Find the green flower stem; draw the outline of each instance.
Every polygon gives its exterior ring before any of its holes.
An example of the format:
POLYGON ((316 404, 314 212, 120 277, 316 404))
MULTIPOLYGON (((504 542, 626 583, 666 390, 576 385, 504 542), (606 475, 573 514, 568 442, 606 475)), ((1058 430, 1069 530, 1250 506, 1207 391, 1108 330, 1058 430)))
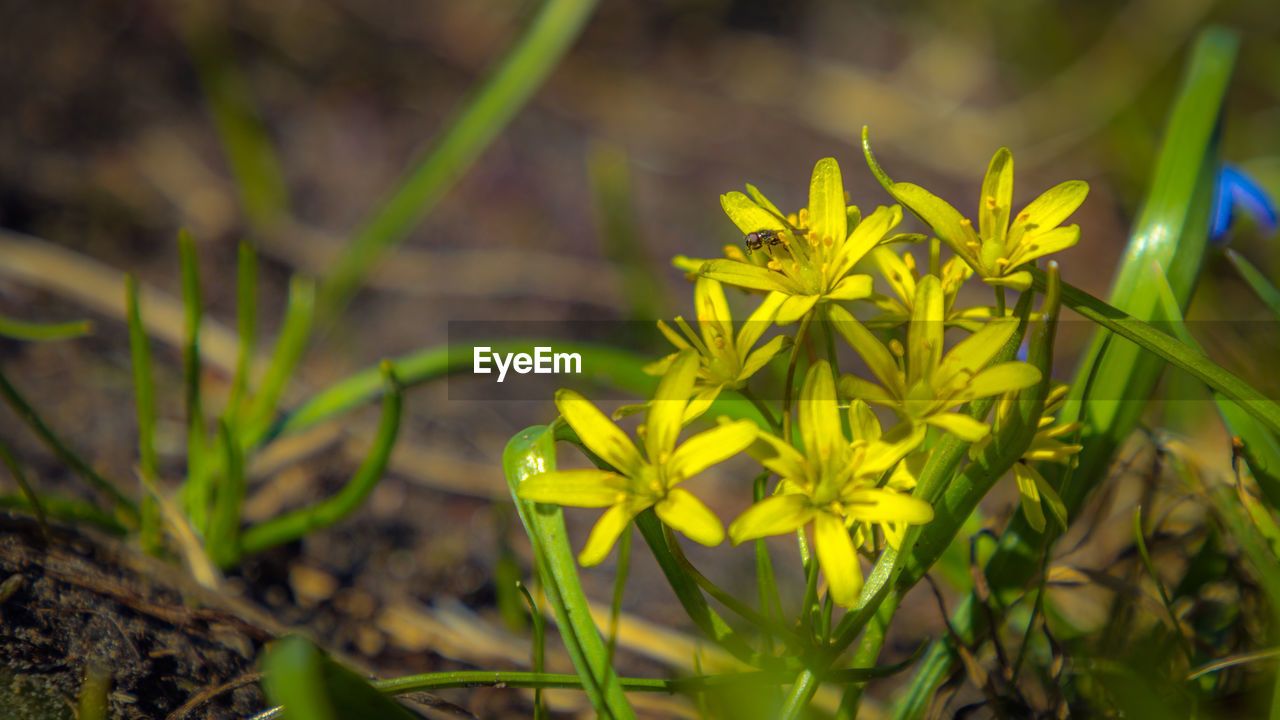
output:
POLYGON ((629 527, 619 540, 618 549, 618 557, 615 578, 611 600, 607 638, 607 656, 610 664, 612 664, 616 648, 619 619, 621 612, 622 598, 629 570, 632 541, 632 534, 629 527))
POLYGON ((383 397, 381 418, 372 449, 350 480, 337 494, 314 505, 270 519, 245 530, 240 540, 242 554, 250 554, 303 537, 312 530, 332 525, 356 509, 374 488, 383 475, 398 433, 402 403, 402 389, 389 362, 383 361, 382 372, 386 391, 383 397))
POLYGON ((522 38, 503 59, 497 70, 451 122, 437 144, 402 180, 386 202, 368 218, 332 269, 322 288, 322 315, 330 319, 350 298, 385 252, 400 242, 425 217, 453 183, 460 177, 537 89, 571 45, 596 5, 595 0, 547 0, 522 38))
POLYGON ((664 526, 664 539, 671 554, 685 572, 704 591, 727 608, 765 632, 789 638, 794 644, 802 639, 796 632, 773 620, 761 612, 757 612, 735 597, 717 586, 692 564, 684 553, 675 534, 668 528, 664 526))
POLYGON ((794 392, 794 378, 800 350, 804 343, 805 335, 812 319, 817 310, 815 308, 806 314, 802 319, 795 338, 789 359, 784 388, 782 428, 784 441, 792 442, 792 400, 794 392))
MULTIPOLYGON (((530 539, 539 575, 554 612, 563 641, 578 672, 577 686, 583 688, 599 716, 616 720, 634 719, 634 713, 625 696, 622 686, 609 661, 607 648, 591 618, 587 601, 578 578, 575 559, 569 546, 561 508, 555 506, 537 504, 520 499, 516 489, 532 475, 555 469, 555 429, 544 426, 534 426, 513 437, 504 452, 503 465, 512 496, 530 539)), ((405 686, 403 693, 419 689, 405 686)))
POLYGON ((822 324, 824 337, 828 358, 828 362, 832 370, 833 376, 838 379, 840 376, 837 349, 835 341, 834 324, 829 315, 830 303, 823 307, 823 320, 822 324))
MULTIPOLYGON (((767 618, 774 623, 781 623, 783 615, 781 607, 781 601, 766 540, 761 537, 754 541, 757 575, 757 586, 761 612, 767 618)), ((753 502, 759 502, 765 497, 767 482, 771 474, 767 471, 757 476, 753 483, 753 502)), ((763 635, 763 650, 766 655, 773 655, 773 636, 767 632, 763 635)))
POLYGON ((87 481, 96 489, 111 498, 115 510, 124 524, 130 527, 137 527, 139 520, 139 512, 137 506, 113 483, 97 472, 67 446, 49 427, 34 409, 11 383, 1 370, 0 373, 0 395, 9 406, 59 459, 87 481))

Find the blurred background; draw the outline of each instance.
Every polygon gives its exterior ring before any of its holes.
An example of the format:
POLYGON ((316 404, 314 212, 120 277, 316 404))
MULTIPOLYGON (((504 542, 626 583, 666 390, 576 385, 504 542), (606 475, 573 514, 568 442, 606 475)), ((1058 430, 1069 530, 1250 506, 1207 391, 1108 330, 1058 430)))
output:
MULTIPOLYGON (((672 255, 713 256, 742 237, 720 211, 718 195, 752 182, 784 210, 804 205, 811 166, 822 156, 838 158, 853 202, 867 209, 889 202, 861 159, 860 132, 866 124, 879 161, 895 179, 916 181, 972 214, 988 159, 1003 144, 1014 156, 1016 207, 1066 178, 1089 181, 1091 196, 1074 218, 1084 230, 1080 245, 1060 256, 1065 279, 1104 296, 1146 183, 1191 39, 1210 23, 1239 31, 1242 45, 1223 127, 1224 155, 1275 192, 1280 189, 1280 14, 1273 3, 1213 0, 882 2, 731 0, 602 1, 546 83, 389 254, 350 303, 326 317, 290 388, 289 402, 386 357, 445 342, 448 320, 656 319, 692 309, 690 285, 669 263, 672 255)), ((0 13, 0 220, 0 314, 45 322, 91 317, 96 333, 84 341, 44 344, 0 343, 2 367, 88 459, 117 476, 130 478, 137 446, 127 334, 120 312, 122 271, 173 297, 180 297, 176 236, 185 227, 196 237, 209 321, 234 328, 236 244, 250 241, 263 259, 259 323, 268 339, 279 323, 289 275, 329 276, 343 249, 438 139, 538 11, 539 2, 338 0, 4 1, 0 13)), ((386 673, 436 669, 450 657, 477 665, 514 660, 450 642, 439 612, 492 614, 503 557, 527 559, 518 522, 512 527, 498 461, 503 444, 520 427, 551 419, 552 403, 459 403, 439 384, 412 390, 393 471, 358 515, 301 543, 252 559, 236 578, 241 591, 386 673)), ((340 485, 363 453, 377 413, 371 408, 283 453, 300 464, 258 467, 247 514, 261 518, 340 485)), ((155 348, 165 462, 182 467, 181 352, 159 328, 155 348)), ((5 412, 0 427, 44 483, 57 485, 67 473, 5 412)), ((678 622, 678 610, 636 592, 625 606, 660 622, 678 622)), ((1258 238, 1242 238, 1237 247, 1263 268, 1276 269, 1280 256, 1258 238)), ((230 375, 215 362, 206 365, 208 388, 225 388, 230 375)), ((589 594, 605 599, 611 580, 607 570, 590 579, 589 594)), ((595 513, 571 513, 578 543, 595 513)))

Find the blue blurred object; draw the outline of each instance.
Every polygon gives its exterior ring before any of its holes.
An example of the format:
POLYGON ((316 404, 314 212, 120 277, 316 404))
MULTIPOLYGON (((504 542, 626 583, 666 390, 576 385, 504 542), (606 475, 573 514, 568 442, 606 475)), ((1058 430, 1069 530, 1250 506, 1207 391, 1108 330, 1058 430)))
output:
POLYGON ((1211 238, 1215 243, 1222 244, 1235 220, 1235 211, 1241 210, 1252 218, 1268 236, 1277 230, 1277 213, 1275 203, 1261 186, 1236 166, 1223 163, 1218 176, 1210 233, 1211 238))

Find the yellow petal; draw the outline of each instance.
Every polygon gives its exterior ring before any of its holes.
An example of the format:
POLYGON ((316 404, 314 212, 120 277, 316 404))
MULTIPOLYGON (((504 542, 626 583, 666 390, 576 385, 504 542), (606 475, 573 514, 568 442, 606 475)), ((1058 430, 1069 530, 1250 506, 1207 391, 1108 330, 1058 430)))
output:
POLYGON ((855 399, 865 400, 872 403, 894 407, 902 404, 902 399, 891 394, 884 388, 871 382, 855 376, 846 374, 842 376, 839 382, 839 387, 843 396, 855 399))
POLYGON ((931 521, 934 516, 933 508, 926 502, 918 498, 888 490, 878 489, 856 490, 844 496, 844 505, 849 515, 860 521, 876 523, 891 522, 899 522, 913 524, 923 524, 931 521))
POLYGON ((700 276, 695 283, 695 303, 697 317, 704 341, 711 353, 715 353, 718 346, 716 341, 717 337, 727 341, 726 335, 731 335, 731 327, 732 319, 722 286, 717 280, 700 276))
POLYGON ((643 463, 637 448, 622 430, 612 422, 588 400, 574 390, 562 389, 556 393, 556 405, 561 414, 587 448, 624 474, 630 474, 643 463))
POLYGON ((695 352, 687 350, 681 352, 661 380, 655 394, 646 417, 644 442, 650 463, 662 462, 662 455, 674 449, 676 440, 683 426, 683 416, 691 396, 699 367, 699 358, 695 352))
POLYGON ((935 235, 973 266, 979 265, 978 259, 972 248, 978 244, 978 238, 970 223, 952 206, 926 190, 912 183, 896 182, 889 187, 890 193, 900 202, 909 208, 932 228, 935 235))
POLYGON ((765 291, 777 291, 789 293, 795 288, 785 281, 786 277, 779 273, 771 271, 764 267, 728 259, 716 259, 708 262, 698 271, 701 276, 739 287, 765 291))
POLYGON ((836 329, 862 358, 870 370, 892 395, 900 397, 905 393, 902 379, 893 355, 879 340, 846 310, 839 306, 829 306, 829 316, 836 329))
POLYGON ((791 532, 800 528, 812 518, 815 512, 807 496, 793 493, 770 496, 754 504, 740 515, 729 527, 729 536, 734 545, 748 540, 791 532))
POLYGON ((912 313, 907 332, 908 343, 907 354, 907 385, 914 385, 921 379, 932 377, 942 358, 945 325, 944 306, 944 296, 937 276, 927 275, 917 283, 917 293, 913 303, 912 313))
POLYGON ((774 215, 781 218, 785 215, 754 186, 749 183, 745 185, 749 197, 761 207, 767 210, 774 215))
POLYGON ((737 378, 738 382, 744 382, 752 376, 769 361, 778 354, 790 347, 792 341, 789 336, 777 336, 759 348, 748 355, 737 378))
POLYGON ((794 447, 771 433, 759 432, 755 440, 745 451, 749 455, 763 466, 785 479, 803 481, 806 477, 806 465, 804 456, 794 447))
POLYGON ((819 299, 819 295, 790 295, 781 305, 776 316, 776 322, 780 325, 788 325, 798 320, 811 310, 819 299))
POLYGON ((914 300, 916 283, 915 278, 906 264, 899 255, 886 246, 879 246, 872 250, 870 257, 875 266, 888 283, 900 300, 908 303, 914 300))
POLYGON ((730 219, 741 230, 744 235, 761 230, 783 231, 787 229, 785 224, 777 217, 742 193, 734 191, 721 196, 722 207, 730 219))
POLYGON ((1013 179, 1013 162, 1009 149, 1002 147, 996 152, 991 161, 983 184, 979 210, 980 235, 983 239, 982 252, 984 263, 990 268, 996 259, 1003 256, 1011 206, 1013 179))
POLYGON ((517 489, 518 497, 531 502, 556 504, 577 507, 607 507, 623 500, 627 491, 627 480, 618 474, 598 469, 580 469, 548 472, 532 476, 524 480, 517 489))
POLYGON ((1011 229, 1012 233, 1043 231, 1056 227, 1075 211, 1088 196, 1089 185, 1083 181, 1067 181, 1048 190, 1024 208, 1014 221, 1011 229))
POLYGON ((687 425, 707 411, 724 387, 723 383, 704 387, 697 391, 686 407, 682 417, 682 425, 687 425))
POLYGON ((831 367, 824 359, 812 364, 807 373, 798 400, 798 412, 799 426, 806 456, 811 460, 831 457, 837 445, 848 444, 842 430, 831 367))
POLYGON ((753 421, 743 419, 718 426, 692 436, 678 447, 672 454, 666 465, 667 476, 672 484, 696 475, 712 465, 716 464, 746 449, 755 440, 759 430, 753 421))
POLYGON ((881 426, 878 419, 866 402, 860 399, 854 399, 849 406, 848 413, 852 439, 856 441, 865 441, 869 443, 879 440, 882 434, 881 426))
POLYGON ((621 534, 625 531, 633 518, 650 505, 648 503, 630 500, 610 507, 595 524, 590 534, 586 545, 579 555, 579 563, 584 566, 595 566, 604 560, 621 534))
POLYGON ((778 309, 788 296, 784 293, 778 292, 771 292, 741 326, 737 336, 736 347, 739 358, 746 357, 747 353, 755 344, 763 334, 773 323, 778 309))
POLYGON ((929 416, 925 419, 926 423, 940 428, 967 442, 975 442, 986 436, 990 429, 987 424, 962 414, 956 413, 937 413, 929 416))
POLYGON ((895 205, 888 207, 881 206, 854 228, 847 241, 841 245, 833 263, 834 268, 833 277, 840 277, 851 270, 857 262, 880 243, 891 229, 901 222, 902 211, 900 206, 895 205))
POLYGON ((814 543, 820 566, 828 582, 828 591, 833 602, 843 607, 849 607, 857 604, 862 584, 862 573, 854 546, 843 520, 827 512, 820 512, 815 515, 814 543))
POLYGON ((667 525, 677 530, 694 541, 707 546, 717 545, 723 541, 725 533, 722 524, 712 511, 691 493, 681 488, 673 488, 666 497, 655 505, 655 512, 667 525))
POLYGON ((873 476, 879 475, 919 447, 925 439, 926 431, 924 426, 908 422, 901 422, 884 434, 881 440, 871 443, 866 450, 860 468, 860 473, 873 476))
POLYGON ((1017 267, 1040 257, 1075 246, 1080 238, 1080 229, 1077 224, 1053 229, 1043 233, 1028 234, 1023 241, 1014 249, 1009 258, 1011 267, 1017 267))
POLYGON ((979 398, 996 395, 1033 386, 1041 380, 1042 375, 1039 369, 1028 363, 1017 361, 1012 361, 998 364, 981 371, 969 381, 961 391, 947 400, 953 405, 979 398))
POLYGON ((949 384, 958 374, 971 375, 982 369, 1002 348, 1017 330, 1019 322, 1017 318, 999 318, 991 321, 983 328, 957 344, 940 364, 935 379, 939 386, 949 384))
POLYGON ((815 165, 811 180, 808 210, 810 231, 815 234, 820 242, 829 238, 833 243, 843 243, 848 235, 847 224, 846 204, 840 169, 837 162, 832 158, 824 158, 815 165))
POLYGON ((873 292, 873 282, 870 276, 862 274, 844 276, 823 296, 829 300, 844 301, 868 298, 873 292))

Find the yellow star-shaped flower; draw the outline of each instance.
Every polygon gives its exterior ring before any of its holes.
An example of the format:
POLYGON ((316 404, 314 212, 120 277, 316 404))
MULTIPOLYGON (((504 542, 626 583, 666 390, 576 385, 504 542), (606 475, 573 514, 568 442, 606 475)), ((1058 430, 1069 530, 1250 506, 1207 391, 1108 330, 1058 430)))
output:
MULTIPOLYGON (((848 412, 853 441, 844 436, 831 367, 823 360, 810 367, 802 387, 798 406, 802 451, 770 434, 762 433, 747 453, 781 478, 775 494, 754 504, 733 522, 728 531, 733 544, 760 537, 795 531, 813 521, 813 544, 833 602, 846 607, 856 604, 863 581, 850 526, 856 524, 922 524, 934 517, 930 504, 889 487, 877 487, 879 477, 923 441, 924 429, 903 423, 881 436, 879 424, 864 403, 854 403, 848 412)), ((887 534, 892 539, 902 536, 887 534)))
POLYGON ((698 354, 691 350, 680 353, 660 382, 641 429, 643 453, 624 432, 587 399, 570 389, 558 391, 555 402, 563 418, 589 450, 616 470, 591 469, 553 471, 531 476, 516 491, 523 500, 572 506, 608 508, 592 530, 578 561, 586 567, 602 562, 634 516, 652 506, 661 520, 700 544, 718 545, 725 535, 720 521, 708 507, 678 484, 744 449, 754 441, 759 430, 749 419, 730 422, 695 435, 676 447, 699 368, 698 354))
POLYGON ((903 419, 915 425, 925 424, 934 425, 972 443, 990 431, 987 424, 951 409, 963 403, 1032 386, 1041 380, 1040 370, 1027 362, 1011 361, 985 367, 1017 329, 1019 319, 1011 317, 997 318, 944 354, 944 333, 943 292, 938 277, 927 275, 918 283, 908 328, 904 368, 902 353, 894 353, 842 307, 831 307, 831 316, 835 329, 852 345, 879 381, 879 385, 852 375, 843 375, 839 386, 845 395, 892 408, 903 419))
POLYGON ((884 238, 889 231, 901 221, 901 208, 897 206, 879 208, 864 220, 855 206, 847 206, 839 165, 833 158, 826 158, 816 163, 811 180, 809 205, 792 219, 786 217, 758 191, 750 187, 751 197, 737 191, 721 196, 724 211, 745 235, 767 232, 777 243, 763 244, 749 258, 741 256, 707 261, 698 271, 700 275, 743 288, 770 293, 781 293, 784 297, 776 316, 777 323, 785 325, 801 318, 821 301, 865 299, 872 293, 872 278, 866 274, 850 274, 855 264, 884 238))

